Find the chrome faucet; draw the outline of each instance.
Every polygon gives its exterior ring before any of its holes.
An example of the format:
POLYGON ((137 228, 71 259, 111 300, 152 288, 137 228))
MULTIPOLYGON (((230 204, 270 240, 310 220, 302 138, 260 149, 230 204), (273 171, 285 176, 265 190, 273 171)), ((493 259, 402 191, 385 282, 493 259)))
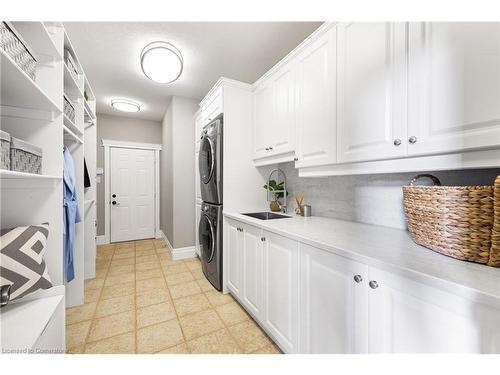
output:
POLYGON ((286 214, 287 210, 287 201, 286 180, 286 175, 281 169, 277 168, 271 171, 268 178, 267 187, 267 200, 269 203, 270 199, 270 193, 271 191, 276 194, 277 193, 283 193, 284 200, 282 201, 285 203, 281 204, 279 202, 277 198, 276 200, 280 206, 281 211, 286 214), (270 184, 271 178, 274 172, 282 173, 284 179, 283 186, 283 190, 270 190, 270 184))

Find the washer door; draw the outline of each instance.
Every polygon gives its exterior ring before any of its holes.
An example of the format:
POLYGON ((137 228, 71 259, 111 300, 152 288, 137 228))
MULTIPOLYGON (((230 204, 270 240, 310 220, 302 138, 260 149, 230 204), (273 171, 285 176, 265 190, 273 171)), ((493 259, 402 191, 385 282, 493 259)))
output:
POLYGON ((203 215, 200 220, 199 225, 199 233, 200 251, 203 262, 210 263, 214 259, 215 253, 215 233, 212 222, 210 220, 207 215, 203 215))
POLYGON ((205 185, 209 182, 213 174, 215 161, 215 155, 212 141, 209 137, 205 135, 201 141, 199 153, 199 169, 200 179, 205 185))

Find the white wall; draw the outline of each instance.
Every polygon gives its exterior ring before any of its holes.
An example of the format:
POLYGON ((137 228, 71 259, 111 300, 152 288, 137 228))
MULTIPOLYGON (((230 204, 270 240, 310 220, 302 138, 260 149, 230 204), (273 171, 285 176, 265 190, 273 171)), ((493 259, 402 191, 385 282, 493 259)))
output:
POLYGON ((173 132, 173 109, 171 103, 167 108, 165 115, 162 122, 162 143, 163 145, 160 157, 160 227, 171 243, 174 239, 173 224, 173 159, 171 155, 173 155, 173 140, 172 136, 173 132))
POLYGON ((161 159, 161 193, 160 226, 174 248, 180 248, 194 246, 195 239, 194 234, 194 202, 195 198, 194 183, 194 138, 195 126, 193 117, 198 108, 198 100, 177 97, 173 97, 162 122, 163 134, 163 149, 161 159))
MULTIPOLYGON (((97 167, 104 167, 104 154, 102 144, 102 139, 137 142, 162 144, 162 127, 160 122, 117 116, 113 116, 101 114, 97 114, 97 167)), ((104 235, 104 212, 105 208, 104 189, 104 179, 107 177, 102 174, 100 183, 97 184, 97 235, 104 235)))

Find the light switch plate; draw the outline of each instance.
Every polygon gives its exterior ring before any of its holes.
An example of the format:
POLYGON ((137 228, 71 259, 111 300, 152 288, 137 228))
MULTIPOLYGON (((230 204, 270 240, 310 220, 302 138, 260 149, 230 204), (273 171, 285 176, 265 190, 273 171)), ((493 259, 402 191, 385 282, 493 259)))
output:
POLYGON ((103 173, 103 168, 101 167, 97 167, 96 170, 96 174, 98 175, 102 175, 103 173))

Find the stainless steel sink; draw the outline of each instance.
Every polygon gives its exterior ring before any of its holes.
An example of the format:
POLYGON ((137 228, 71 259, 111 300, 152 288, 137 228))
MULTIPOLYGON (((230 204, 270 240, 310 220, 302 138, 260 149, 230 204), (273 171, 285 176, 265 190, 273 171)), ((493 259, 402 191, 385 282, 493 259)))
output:
POLYGON ((282 219, 286 218, 290 218, 290 216, 283 215, 270 212, 258 212, 254 213, 243 213, 243 215, 263 220, 282 219))

